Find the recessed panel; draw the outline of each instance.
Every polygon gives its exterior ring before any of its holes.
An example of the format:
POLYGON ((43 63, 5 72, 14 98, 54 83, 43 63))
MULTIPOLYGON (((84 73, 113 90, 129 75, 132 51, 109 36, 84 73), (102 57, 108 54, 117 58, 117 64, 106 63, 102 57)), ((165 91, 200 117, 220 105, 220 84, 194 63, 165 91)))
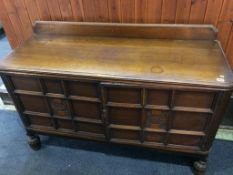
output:
POLYGON ((175 106, 191 107, 202 108, 211 108, 212 106, 213 101, 215 93, 207 92, 199 92, 177 91, 175 97, 175 106))
POLYGON ((73 121, 69 120, 56 119, 57 127, 60 129, 67 129, 74 130, 73 127, 72 122, 73 121))
POLYGON ((87 82, 72 81, 68 81, 70 82, 67 82, 67 86, 69 95, 81 96, 88 97, 96 97, 94 98, 98 97, 98 85, 97 83, 87 82))
POLYGON ((187 135, 175 134, 170 134, 169 139, 169 144, 181 145, 188 146, 197 146, 197 148, 200 144, 201 138, 200 136, 187 135))
POLYGON ((30 122, 30 125, 34 125, 45 126, 50 127, 52 126, 51 121, 51 119, 46 117, 37 116, 31 115, 26 115, 26 118, 27 116, 30 122))
POLYGON ((46 103, 46 101, 44 97, 28 95, 24 95, 20 94, 19 96, 22 103, 25 111, 31 111, 36 112, 47 113, 49 112, 48 107, 46 103))
POLYGON ((100 114, 101 116, 100 109, 100 105, 101 104, 92 102, 78 101, 72 100, 72 106, 74 111, 74 115, 78 117, 91 118, 96 119, 100 119, 100 114))
POLYGON ((63 117, 61 116, 68 116, 69 114, 69 112, 67 104, 65 100, 63 99, 53 98, 49 98, 49 101, 53 114, 54 115, 63 117))
POLYGON ((141 93, 140 89, 130 88, 119 88, 113 87, 111 88, 107 88, 107 101, 110 102, 123 103, 140 104, 141 102, 141 93))
POLYGON ((144 141, 149 142, 163 143, 165 139, 166 134, 164 133, 155 132, 151 132, 145 131, 144 134, 144 141))
POLYGON ((64 94, 62 87, 61 82, 62 81, 58 80, 46 79, 48 80, 44 80, 46 88, 47 93, 62 94, 64 94))
POLYGON ((146 126, 147 128, 160 129, 165 129, 166 127, 167 118, 169 114, 169 111, 163 110, 147 110, 146 113, 146 126))
POLYGON ((109 107, 108 111, 109 121, 109 122, 113 124, 126 125, 140 125, 141 114, 141 110, 140 109, 126 108, 113 107, 109 107))
POLYGON ((140 133, 139 131, 125 130, 115 129, 111 129, 111 137, 114 138, 121 139, 136 140, 138 141, 140 138, 140 133))
POLYGON ((172 125, 173 130, 174 129, 182 130, 199 131, 203 131, 205 128, 206 123, 208 118, 210 114, 205 113, 189 112, 181 112, 175 111, 173 117, 174 117, 172 125))
POLYGON ((147 91, 147 104, 154 105, 168 106, 169 100, 170 91, 166 90, 154 90, 150 89, 148 90, 147 91))
POLYGON ((89 133, 100 134, 104 134, 104 130, 102 125, 100 124, 98 124, 88 123, 79 122, 77 123, 78 131, 81 131, 89 133))
POLYGON ((22 76, 23 77, 17 76, 13 76, 15 77, 11 77, 11 79, 14 85, 15 89, 19 90, 23 90, 32 91, 40 92, 42 91, 40 87, 39 80, 35 78, 30 77, 26 77, 22 76))

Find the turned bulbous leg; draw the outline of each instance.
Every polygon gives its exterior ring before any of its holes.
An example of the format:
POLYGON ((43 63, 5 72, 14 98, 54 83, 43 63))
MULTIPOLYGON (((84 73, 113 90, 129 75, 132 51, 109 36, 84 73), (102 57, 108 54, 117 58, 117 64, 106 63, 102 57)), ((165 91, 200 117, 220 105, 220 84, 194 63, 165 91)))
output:
POLYGON ((207 167, 207 159, 203 159, 201 160, 195 161, 193 165, 194 169, 194 174, 197 175, 204 175, 206 171, 207 167))
POLYGON ((31 149, 35 150, 39 150, 41 148, 41 144, 39 136, 35 135, 29 135, 28 138, 28 143, 31 148, 31 149))

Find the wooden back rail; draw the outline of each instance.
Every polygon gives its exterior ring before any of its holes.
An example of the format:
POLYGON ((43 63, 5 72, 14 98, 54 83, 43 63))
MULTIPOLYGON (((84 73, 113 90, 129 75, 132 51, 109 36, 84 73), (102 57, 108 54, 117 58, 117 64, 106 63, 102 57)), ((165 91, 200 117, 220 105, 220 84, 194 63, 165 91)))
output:
POLYGON ((172 24, 135 24, 103 23, 78 22, 67 22, 45 21, 36 21, 34 25, 34 32, 37 34, 62 35, 90 36, 101 37, 120 37, 139 38, 162 39, 168 39, 189 40, 215 40, 217 35, 217 29, 212 25, 194 25, 172 24))

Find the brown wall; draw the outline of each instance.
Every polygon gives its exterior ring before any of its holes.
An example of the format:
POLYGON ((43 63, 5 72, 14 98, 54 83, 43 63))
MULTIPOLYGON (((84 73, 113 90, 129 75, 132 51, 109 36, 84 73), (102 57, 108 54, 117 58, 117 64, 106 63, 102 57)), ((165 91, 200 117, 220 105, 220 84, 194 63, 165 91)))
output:
POLYGON ((219 30, 219 39, 221 40, 222 44, 230 63, 233 69, 233 22, 233 0, 0 0, 0 19, 3 23, 6 34, 12 47, 16 47, 29 38, 32 32, 32 25, 34 20, 53 20, 76 21, 87 21, 110 22, 150 23, 184 23, 201 24, 206 23, 215 25, 219 30))

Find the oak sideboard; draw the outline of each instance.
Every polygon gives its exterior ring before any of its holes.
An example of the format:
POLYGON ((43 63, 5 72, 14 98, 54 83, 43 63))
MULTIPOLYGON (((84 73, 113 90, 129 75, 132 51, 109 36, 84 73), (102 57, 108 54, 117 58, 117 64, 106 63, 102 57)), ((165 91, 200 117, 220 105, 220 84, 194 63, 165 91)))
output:
POLYGON ((216 30, 213 26, 207 25, 128 24, 104 23, 58 22, 40 21, 35 23, 33 36, 21 46, 16 49, 0 63, 0 73, 6 87, 13 100, 27 133, 29 145, 36 150, 40 148, 40 140, 38 134, 47 135, 55 135, 67 137, 86 139, 145 147, 164 151, 182 153, 195 157, 194 168, 197 172, 205 172, 207 158, 233 88, 233 79, 232 72, 220 44, 216 39, 216 30))

